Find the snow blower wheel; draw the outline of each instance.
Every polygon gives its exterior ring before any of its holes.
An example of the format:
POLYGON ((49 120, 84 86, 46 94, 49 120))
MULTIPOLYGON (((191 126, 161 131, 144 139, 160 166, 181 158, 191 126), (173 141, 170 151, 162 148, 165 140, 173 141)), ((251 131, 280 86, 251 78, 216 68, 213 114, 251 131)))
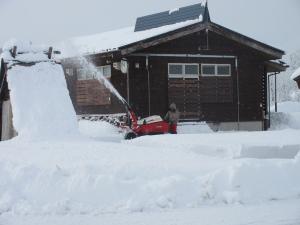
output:
POLYGON ((125 135, 125 140, 131 140, 137 137, 137 136, 134 132, 130 132, 126 134, 125 135))

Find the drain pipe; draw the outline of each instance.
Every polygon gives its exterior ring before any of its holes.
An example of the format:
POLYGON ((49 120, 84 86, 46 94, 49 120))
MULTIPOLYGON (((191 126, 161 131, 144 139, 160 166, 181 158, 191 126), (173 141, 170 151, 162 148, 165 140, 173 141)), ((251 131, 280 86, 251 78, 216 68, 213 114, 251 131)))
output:
POLYGON ((126 58, 125 62, 126 61, 127 67, 126 76, 127 74, 126 78, 127 88, 127 101, 130 106, 130 84, 129 69, 130 65, 128 60, 126 58))
POLYGON ((278 72, 275 72, 266 76, 268 76, 268 110, 269 124, 269 128, 271 124, 271 88, 270 77, 274 76, 275 78, 275 112, 279 111, 277 109, 277 76, 278 72))
POLYGON ((149 56, 146 56, 146 68, 147 72, 148 86, 148 114, 150 117, 151 113, 151 97, 150 82, 150 78, 149 63, 149 56))
POLYGON ((236 73, 237 81, 237 126, 239 132, 240 129, 240 93, 239 78, 238 62, 238 58, 236 55, 235 60, 236 73))

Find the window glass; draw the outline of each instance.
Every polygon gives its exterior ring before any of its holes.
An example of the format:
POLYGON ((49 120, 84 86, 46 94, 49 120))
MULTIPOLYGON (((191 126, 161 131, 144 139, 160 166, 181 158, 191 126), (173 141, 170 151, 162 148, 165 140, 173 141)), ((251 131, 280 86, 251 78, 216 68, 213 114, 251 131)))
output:
POLYGON ((178 64, 173 64, 169 65, 169 74, 176 75, 182 75, 183 73, 183 66, 178 64))
POLYGON ((111 78, 111 66, 109 65, 105 66, 103 66, 97 67, 98 72, 99 71, 96 75, 95 73, 95 79, 99 79, 98 80, 100 79, 100 75, 102 75, 106 77, 107 78, 111 78))
POLYGON ((218 65, 217 68, 217 75, 230 75, 230 65, 218 65))
POLYGON ((110 78, 111 76, 111 66, 104 66, 103 69, 103 74, 106 78, 110 78))
POLYGON ((185 67, 185 75, 198 75, 199 73, 199 69, 198 65, 194 64, 194 65, 192 64, 188 65, 190 64, 186 64, 185 67))
POLYGON ((215 69, 215 65, 202 65, 202 74, 205 75, 215 75, 216 73, 215 69))
POLYGON ((77 69, 77 79, 80 80, 86 80, 86 76, 85 71, 84 69, 77 69))

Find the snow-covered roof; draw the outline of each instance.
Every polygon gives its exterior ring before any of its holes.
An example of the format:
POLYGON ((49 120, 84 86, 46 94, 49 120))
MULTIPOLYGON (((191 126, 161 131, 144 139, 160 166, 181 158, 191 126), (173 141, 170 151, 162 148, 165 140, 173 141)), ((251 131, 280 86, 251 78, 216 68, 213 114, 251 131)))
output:
POLYGON ((291 79, 293 80, 300 76, 300 67, 292 74, 291 79))
POLYGON ((80 37, 76 37, 62 42, 56 47, 62 50, 62 58, 73 57, 79 55, 83 55, 100 53, 113 51, 117 50, 121 47, 140 41, 163 34, 172 31, 203 21, 203 17, 201 16, 194 20, 190 20, 170 25, 160 27, 138 32, 134 32, 134 27, 129 27, 117 30, 110 31, 93 35, 80 37))

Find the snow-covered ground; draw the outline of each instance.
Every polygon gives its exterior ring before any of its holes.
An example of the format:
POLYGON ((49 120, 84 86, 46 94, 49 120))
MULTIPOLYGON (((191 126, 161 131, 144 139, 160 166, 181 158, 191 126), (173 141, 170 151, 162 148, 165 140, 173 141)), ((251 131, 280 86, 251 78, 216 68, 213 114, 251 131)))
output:
MULTIPOLYGON (((181 124, 178 135, 147 136, 126 142, 119 130, 103 122, 79 121, 79 128, 81 135, 74 137, 68 135, 57 140, 31 140, 17 139, 0 143, 0 224, 29 224, 54 224, 59 225, 92 224, 158 224, 191 225, 195 224, 232 225, 252 224, 257 225, 300 225, 300 129, 287 127, 264 132, 236 132, 212 133, 205 124, 181 124)), ((300 112, 300 103, 289 103, 279 104, 279 111, 285 111, 285 116, 300 121, 296 115, 300 112)), ((276 123, 285 122, 279 118, 276 123)))

